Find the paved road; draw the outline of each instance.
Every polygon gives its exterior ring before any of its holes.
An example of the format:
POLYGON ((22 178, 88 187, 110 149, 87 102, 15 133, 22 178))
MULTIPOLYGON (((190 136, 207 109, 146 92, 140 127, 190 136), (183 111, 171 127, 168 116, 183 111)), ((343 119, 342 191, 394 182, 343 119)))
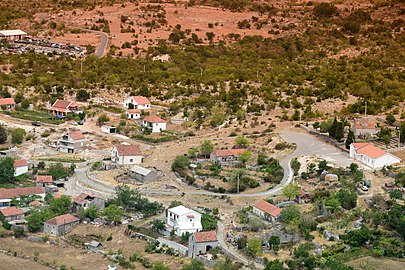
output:
POLYGON ((82 29, 82 30, 93 33, 100 35, 101 39, 100 44, 95 53, 96 56, 100 58, 104 55, 104 52, 107 45, 108 40, 108 36, 106 33, 99 31, 92 30, 86 29, 82 29))
MULTIPOLYGON (((330 162, 343 167, 349 166, 352 161, 347 154, 328 144, 323 142, 312 136, 306 133, 300 133, 287 131, 279 134, 287 142, 296 144, 296 150, 280 162, 280 164, 284 170, 284 175, 280 184, 269 190, 261 192, 246 194, 226 194, 230 197, 250 197, 269 196, 279 194, 284 186, 291 182, 294 174, 290 164, 292 159, 301 155, 316 155, 330 162)), ((85 172, 85 168, 81 168, 77 170, 77 181, 86 186, 107 194, 114 195, 114 189, 111 187, 95 179, 90 179, 85 172)), ((140 191, 145 194, 166 195, 179 195, 183 194, 200 195, 221 196, 225 194, 211 192, 202 190, 180 191, 157 190, 143 189, 141 187, 140 191)))

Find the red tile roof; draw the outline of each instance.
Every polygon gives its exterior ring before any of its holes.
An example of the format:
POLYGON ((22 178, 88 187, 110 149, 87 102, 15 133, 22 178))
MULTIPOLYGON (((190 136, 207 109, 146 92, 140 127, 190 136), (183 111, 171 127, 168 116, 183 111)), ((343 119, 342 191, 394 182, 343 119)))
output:
POLYGON ((200 243, 207 242, 213 242, 217 241, 216 231, 207 231, 205 232, 198 232, 194 233, 194 237, 196 242, 200 243))
POLYGON ((44 204, 38 201, 33 201, 28 204, 32 206, 37 206, 35 207, 40 206, 44 204))
POLYGON ((156 115, 152 115, 144 117, 144 119, 143 120, 147 122, 154 123, 163 123, 167 122, 158 116, 156 115))
POLYGON ((375 122, 369 119, 361 118, 363 119, 355 119, 355 128, 358 129, 375 129, 377 126, 375 122))
POLYGON ((79 104, 75 102, 70 101, 60 100, 58 99, 51 107, 49 110, 51 110, 63 112, 69 111, 69 109, 75 107, 79 107, 79 104))
POLYGON ((150 104, 150 102, 148 98, 141 96, 132 96, 131 98, 139 105, 143 105, 150 104))
POLYGON ((258 202, 253 206, 265 212, 274 217, 276 217, 281 213, 281 209, 278 207, 274 205, 267 202, 267 201, 262 200, 258 202))
POLYGON ((17 198, 23 195, 46 194, 45 193, 45 191, 43 187, 25 187, 21 188, 17 188, 11 189, 0 188, 0 199, 8 199, 17 198))
POLYGON ((217 150, 212 153, 215 155, 221 157, 232 156, 236 156, 240 155, 244 152, 248 150, 244 149, 232 149, 226 150, 226 149, 224 150, 217 150))
POLYGON ((128 113, 133 114, 139 114, 142 112, 138 109, 128 109, 128 113))
POLYGON ((28 166, 28 164, 27 160, 23 159, 19 160, 15 160, 14 163, 14 168, 23 167, 28 166))
POLYGON ((62 197, 62 195, 60 194, 55 194, 54 197, 54 199, 58 199, 62 197))
POLYGON ((142 156, 142 153, 139 145, 116 145, 115 148, 116 146, 119 156, 142 156))
POLYGON ((90 197, 90 195, 85 193, 81 193, 80 195, 76 196, 73 200, 73 202, 80 204, 84 203, 87 197, 90 197))
POLYGON ((382 156, 386 154, 387 152, 375 146, 374 144, 370 143, 354 143, 354 145, 357 154, 362 154, 373 159, 375 159, 382 156))
POLYGON ((15 216, 18 215, 22 215, 24 214, 22 209, 18 208, 14 206, 10 207, 8 207, 6 208, 0 209, 0 211, 3 215, 5 217, 15 216))
POLYGON ((15 102, 13 98, 0 98, 0 106, 5 105, 15 105, 15 102))
POLYGON ((66 214, 64 215, 58 216, 51 219, 45 222, 48 224, 55 225, 57 225, 58 226, 75 222, 79 221, 79 219, 74 216, 70 214, 66 214))
POLYGON ((85 139, 85 136, 79 131, 73 131, 68 134, 72 137, 73 140, 80 140, 85 139))
POLYGON ((36 182, 39 183, 52 183, 53 181, 53 177, 50 175, 37 175, 36 178, 36 182))

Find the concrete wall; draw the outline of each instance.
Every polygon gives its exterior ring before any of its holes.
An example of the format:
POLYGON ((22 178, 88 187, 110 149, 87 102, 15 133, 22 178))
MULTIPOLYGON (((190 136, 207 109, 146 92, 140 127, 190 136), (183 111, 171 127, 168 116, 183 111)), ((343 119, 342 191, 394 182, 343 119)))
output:
POLYGON ((24 167, 19 167, 15 168, 15 174, 13 175, 18 176, 24 174, 28 172, 28 166, 22 166, 24 167))
POLYGON ((191 258, 195 258, 199 255, 205 254, 209 251, 213 249, 218 246, 218 241, 209 242, 197 243, 195 240, 194 235, 191 235, 189 239, 188 252, 188 257, 191 258))

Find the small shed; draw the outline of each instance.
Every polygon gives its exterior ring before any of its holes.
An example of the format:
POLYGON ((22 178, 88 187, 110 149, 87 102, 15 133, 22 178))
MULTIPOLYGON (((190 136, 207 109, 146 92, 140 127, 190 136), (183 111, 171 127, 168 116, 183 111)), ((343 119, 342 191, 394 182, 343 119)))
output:
POLYGON ((114 126, 102 126, 101 128, 101 132, 106 133, 117 133, 117 128, 114 126))
POLYGON ((130 177, 143 182, 151 182, 156 180, 157 178, 157 174, 155 171, 136 165, 135 165, 130 169, 129 173, 130 177))
POLYGON ((100 250, 103 247, 101 243, 94 240, 90 241, 92 242, 86 243, 85 242, 86 249, 94 251, 100 250))

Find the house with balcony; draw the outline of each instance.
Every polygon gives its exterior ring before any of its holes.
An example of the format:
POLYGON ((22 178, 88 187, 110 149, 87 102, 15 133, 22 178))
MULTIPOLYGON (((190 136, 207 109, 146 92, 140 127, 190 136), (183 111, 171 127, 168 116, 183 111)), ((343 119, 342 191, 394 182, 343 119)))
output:
POLYGON ((142 163, 144 157, 143 156, 139 145, 116 145, 112 148, 111 155, 111 161, 116 164, 121 165, 129 165, 138 164, 142 163))
POLYGON ((182 205, 171 208, 168 209, 166 215, 166 227, 177 235, 180 236, 187 232, 190 233, 194 233, 202 230, 201 217, 203 216, 199 213, 182 205))
POLYGON ((86 142, 86 139, 84 135, 79 131, 72 131, 70 132, 65 134, 59 139, 58 143, 59 149, 61 152, 68 153, 76 153, 83 148, 86 142))
POLYGON ((58 118, 63 118, 69 115, 81 113, 80 106, 79 104, 73 101, 70 101, 60 100, 59 99, 48 109, 49 113, 54 115, 58 118))
POLYGON ((129 96, 131 97, 127 97, 124 101, 124 106, 127 110, 128 109, 149 110, 151 108, 151 104, 148 98, 141 96, 129 96))

